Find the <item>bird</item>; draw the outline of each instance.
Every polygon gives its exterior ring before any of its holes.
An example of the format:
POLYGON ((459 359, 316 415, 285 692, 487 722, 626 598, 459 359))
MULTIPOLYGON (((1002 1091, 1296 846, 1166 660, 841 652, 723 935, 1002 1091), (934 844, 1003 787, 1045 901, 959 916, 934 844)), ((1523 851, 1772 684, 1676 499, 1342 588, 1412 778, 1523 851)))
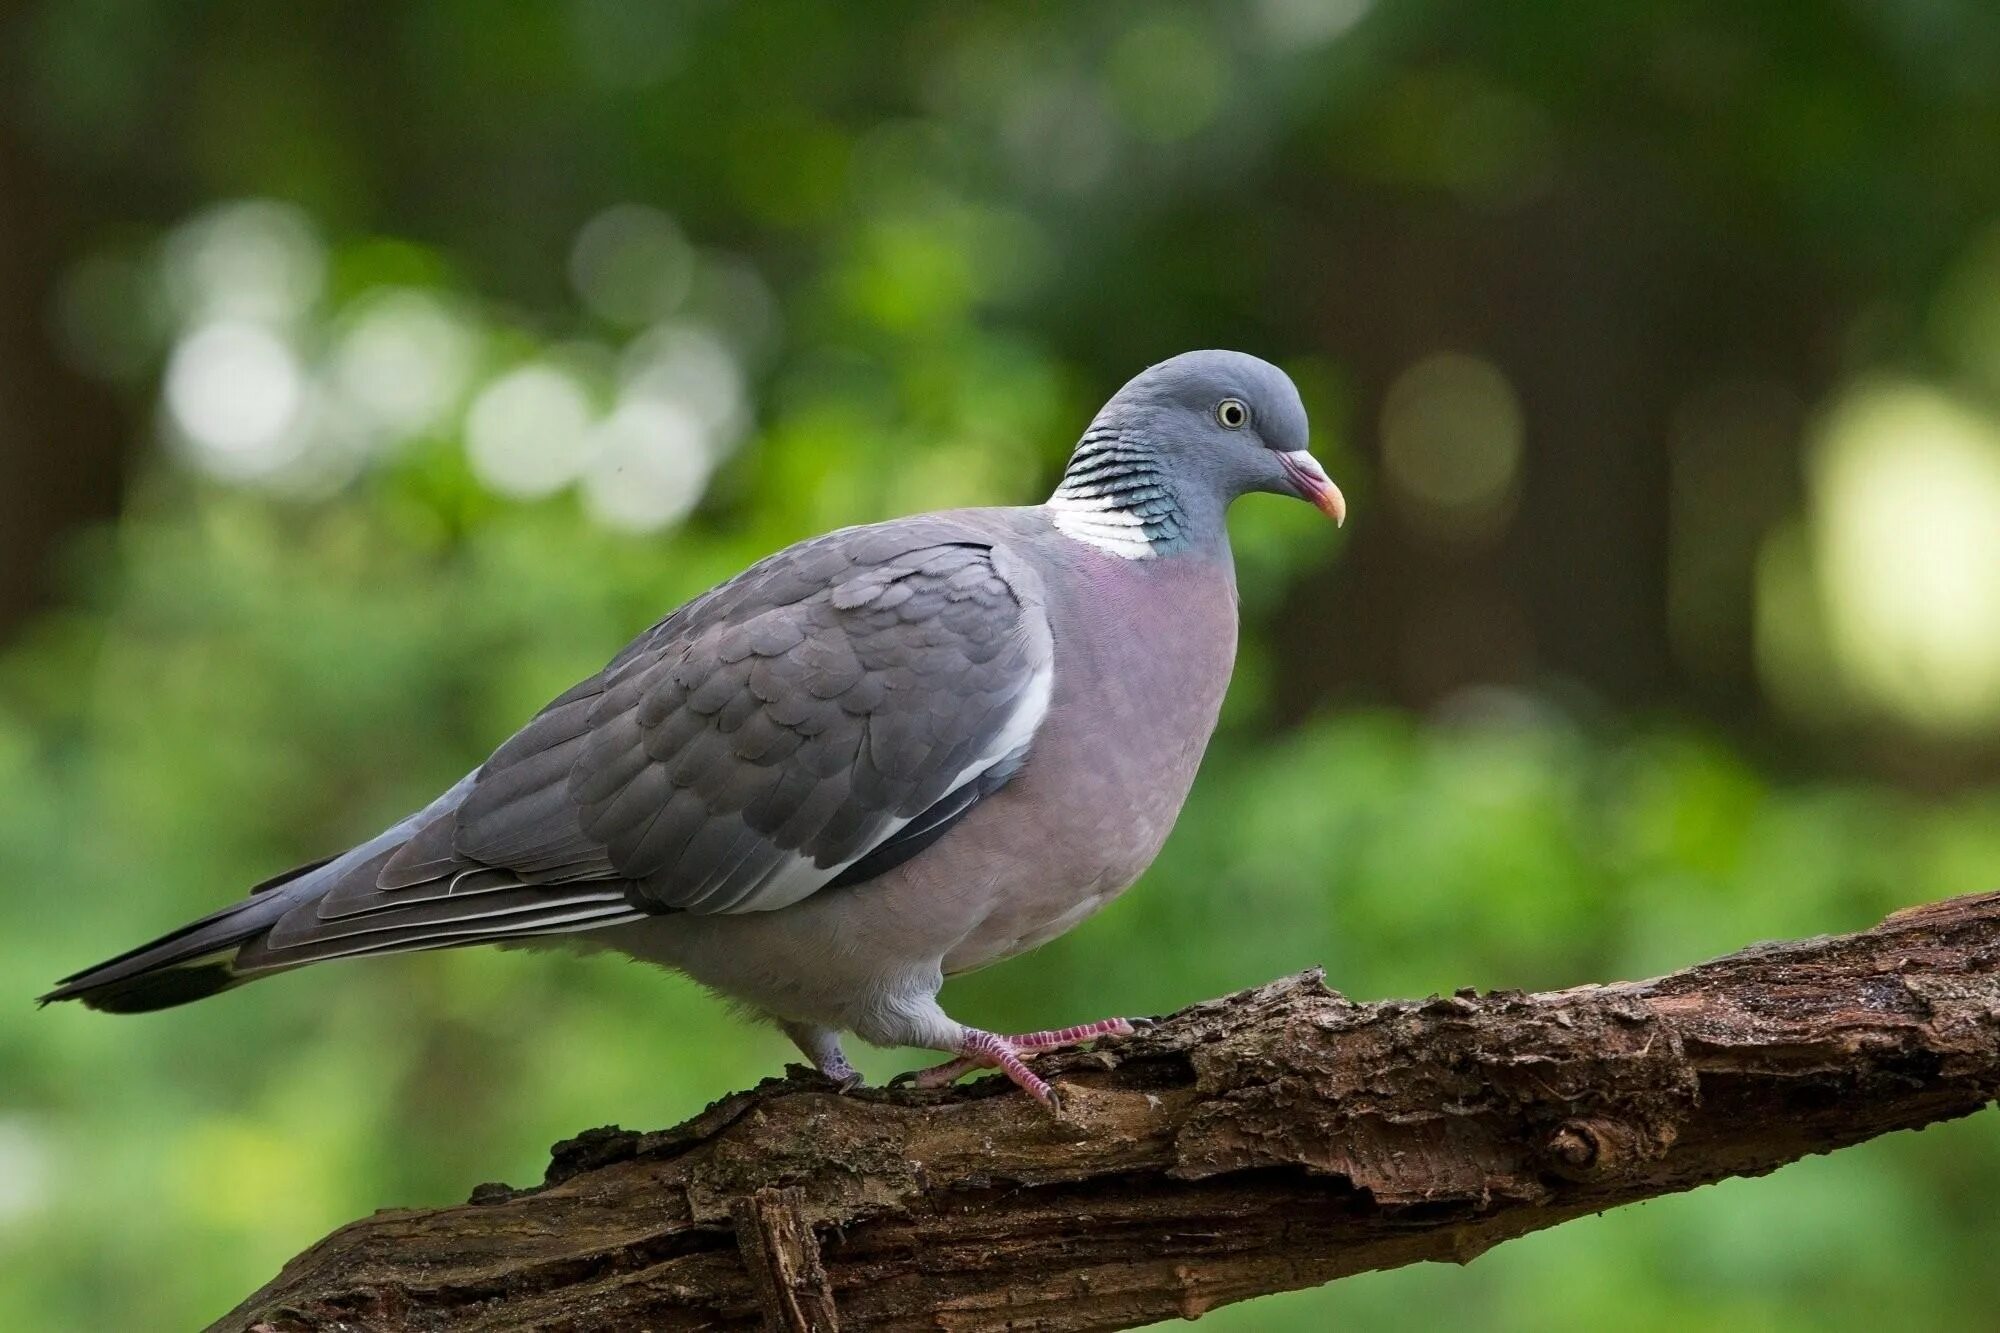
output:
POLYGON ((1309 448, 1308 417, 1295 383, 1277 366, 1246 353, 1203 349, 1156 363, 1119 388, 1084 429, 1051 496, 1041 505, 948 510, 841 529, 784 548, 673 611, 544 709, 448 791, 375 837, 257 884, 240 900, 63 980, 42 997, 118 1014, 166 1009, 314 962, 478 944, 577 944, 673 968, 777 1026, 836 1085, 859 1084, 842 1038, 948 1055, 916 1081, 939 1087, 974 1069, 994 1069, 1051 1108, 1058 1098, 1028 1063, 1039 1052, 1135 1031, 1123 1017, 1010 1036, 959 1023, 938 1004, 944 979, 1019 955, 1074 927, 1140 878, 1175 823, 1217 721, 1237 650, 1238 594, 1224 511, 1254 491, 1302 499, 1341 523, 1347 502, 1309 448))

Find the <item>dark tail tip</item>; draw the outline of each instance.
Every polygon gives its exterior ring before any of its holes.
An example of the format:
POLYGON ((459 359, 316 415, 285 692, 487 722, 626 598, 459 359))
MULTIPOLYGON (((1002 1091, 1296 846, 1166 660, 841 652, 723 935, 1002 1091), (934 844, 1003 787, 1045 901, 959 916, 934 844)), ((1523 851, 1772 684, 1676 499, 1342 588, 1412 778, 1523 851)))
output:
POLYGON ((230 963, 238 949, 283 914, 289 905, 278 895, 264 894, 232 904, 147 943, 60 980, 52 990, 39 998, 42 1004, 76 999, 90 1008, 119 1013, 144 1012, 202 999, 247 978, 236 972, 230 963))
POLYGON ((75 999, 91 1009, 107 1013, 128 1014, 160 1010, 206 998, 248 980, 235 974, 226 962, 219 961, 189 966, 173 967, 94 985, 64 985, 38 998, 41 1005, 75 999))

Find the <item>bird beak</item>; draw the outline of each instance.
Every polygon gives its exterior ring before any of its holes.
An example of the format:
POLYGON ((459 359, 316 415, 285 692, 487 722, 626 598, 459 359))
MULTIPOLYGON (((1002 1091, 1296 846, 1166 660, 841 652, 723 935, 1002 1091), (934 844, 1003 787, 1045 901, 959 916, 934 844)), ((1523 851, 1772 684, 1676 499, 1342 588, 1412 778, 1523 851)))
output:
POLYGON ((1288 478, 1299 497, 1309 501, 1338 525, 1344 524, 1346 504, 1343 494, 1316 459, 1306 449, 1279 453, 1278 457, 1288 478))

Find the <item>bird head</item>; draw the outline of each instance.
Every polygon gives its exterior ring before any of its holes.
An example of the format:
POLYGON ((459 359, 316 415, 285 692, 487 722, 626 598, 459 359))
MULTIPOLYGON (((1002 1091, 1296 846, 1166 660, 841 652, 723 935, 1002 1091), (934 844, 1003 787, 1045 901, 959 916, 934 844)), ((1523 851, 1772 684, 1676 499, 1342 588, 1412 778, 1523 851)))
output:
POLYGON ((1162 476, 1186 508, 1219 512, 1238 496, 1255 491, 1306 499, 1339 524, 1347 511, 1343 494, 1310 452, 1307 416, 1297 388, 1282 369, 1241 351, 1205 350, 1185 353, 1154 365, 1133 378, 1107 402, 1083 437, 1064 483, 1073 492, 1089 490, 1095 478, 1100 494, 1113 495, 1128 454, 1150 452, 1159 466, 1141 471, 1162 476))

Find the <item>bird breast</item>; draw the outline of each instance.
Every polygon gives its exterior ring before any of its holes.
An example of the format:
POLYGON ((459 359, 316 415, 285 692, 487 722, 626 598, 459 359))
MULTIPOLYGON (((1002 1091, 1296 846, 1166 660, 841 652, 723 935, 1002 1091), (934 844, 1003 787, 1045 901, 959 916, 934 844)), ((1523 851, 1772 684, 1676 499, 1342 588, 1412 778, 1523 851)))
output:
POLYGON ((963 887, 968 880, 982 885, 985 910, 945 960, 946 972, 969 970, 1036 946, 1076 924, 1130 885, 1154 859, 1178 816, 1215 724, 1233 665, 1237 627, 1234 588, 1227 571, 1172 559, 1132 562, 1094 556, 1080 578, 1055 581, 1068 591, 1049 600, 1056 673, 1050 710, 1020 777, 985 803, 923 872, 963 887))

